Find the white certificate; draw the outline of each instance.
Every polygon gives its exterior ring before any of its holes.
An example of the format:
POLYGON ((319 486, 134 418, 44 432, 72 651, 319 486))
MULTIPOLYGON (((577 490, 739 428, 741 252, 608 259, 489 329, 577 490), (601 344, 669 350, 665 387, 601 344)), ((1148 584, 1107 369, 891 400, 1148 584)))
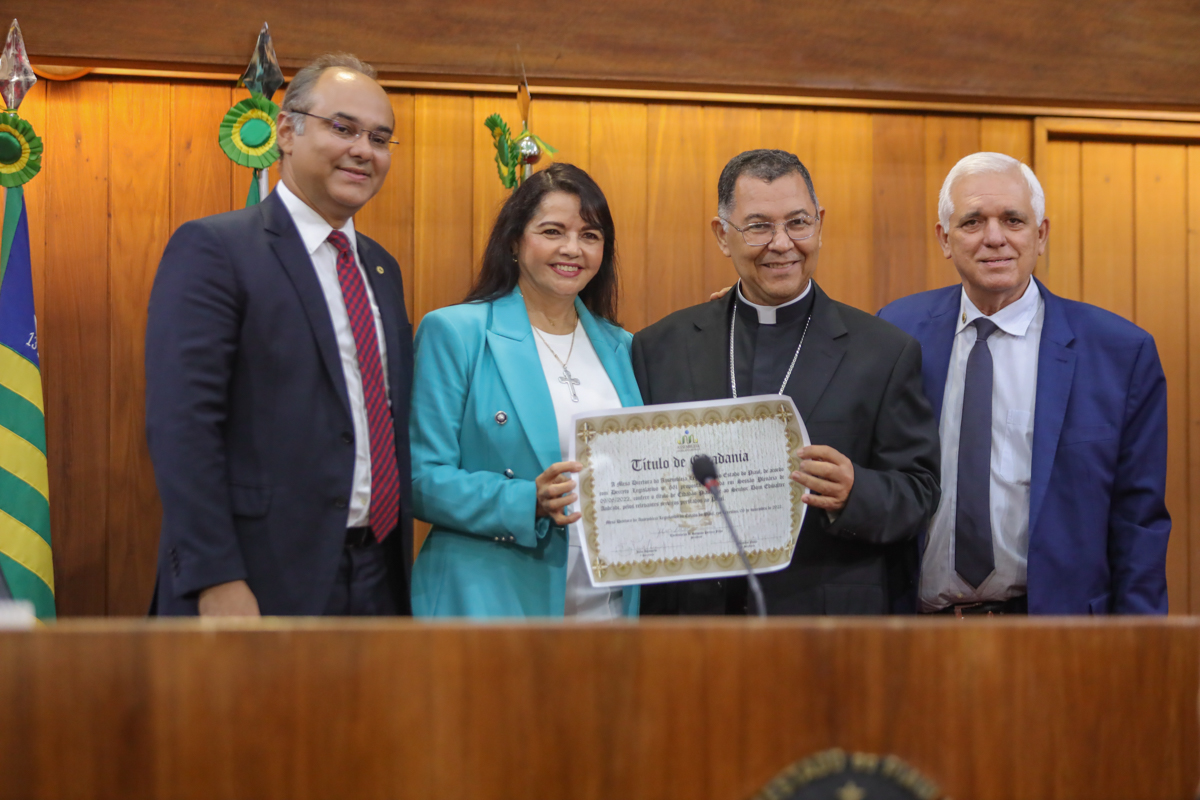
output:
POLYGON ((706 453, 716 464, 723 499, 755 572, 771 572, 789 565, 806 510, 802 497, 808 491, 788 477, 800 466, 794 452, 811 441, 791 398, 775 394, 745 398, 629 408, 574 415, 570 459, 584 464, 579 479, 581 519, 572 532, 580 539, 593 586, 620 586, 744 574, 737 552, 716 502, 692 476, 692 457, 706 453))

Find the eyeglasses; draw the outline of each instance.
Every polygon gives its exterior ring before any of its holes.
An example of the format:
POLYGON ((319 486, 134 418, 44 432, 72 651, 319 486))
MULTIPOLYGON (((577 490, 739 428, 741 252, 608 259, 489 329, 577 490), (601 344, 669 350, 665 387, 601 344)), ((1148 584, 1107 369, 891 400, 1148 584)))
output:
POLYGON ((725 223, 737 230, 742 236, 747 246, 756 247, 768 245, 774 239, 778 226, 782 225, 787 236, 794 241, 802 241, 812 237, 817 229, 817 220, 804 216, 788 219, 781 223, 756 222, 748 224, 745 228, 740 228, 727 219, 719 218, 725 223))
POLYGON ((332 133, 339 138, 349 141, 353 141, 365 135, 371 146, 378 151, 389 152, 400 142, 390 139, 390 133, 378 131, 366 131, 358 124, 352 121, 340 118, 328 118, 306 112, 293 110, 286 113, 297 114, 322 120, 328 124, 332 133))

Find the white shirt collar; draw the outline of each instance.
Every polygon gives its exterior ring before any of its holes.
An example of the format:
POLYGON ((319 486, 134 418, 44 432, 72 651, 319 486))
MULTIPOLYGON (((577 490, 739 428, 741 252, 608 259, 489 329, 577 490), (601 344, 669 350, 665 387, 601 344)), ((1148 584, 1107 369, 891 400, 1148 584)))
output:
MULTIPOLYGON (((283 181, 279 181, 274 190, 286 207, 295 224, 307 251, 311 257, 320 245, 324 243, 334 228, 319 215, 317 211, 308 205, 289 189, 283 181)), ((357 252, 357 245, 353 221, 352 217, 341 230, 348 238, 352 252, 357 252)))
POLYGON ((736 288, 738 300, 755 309, 758 315, 759 324, 775 325, 777 321, 777 309, 791 305, 800 301, 811 291, 812 283, 811 278, 802 293, 792 300, 776 306, 759 305, 747 300, 741 291, 739 282, 736 288))
POLYGON ((964 288, 961 295, 961 302, 956 335, 972 324, 975 319, 985 316, 1001 330, 1010 335, 1021 337, 1025 335, 1041 304, 1042 300, 1036 282, 1030 278, 1027 288, 1021 297, 991 316, 984 315, 968 297, 964 288))

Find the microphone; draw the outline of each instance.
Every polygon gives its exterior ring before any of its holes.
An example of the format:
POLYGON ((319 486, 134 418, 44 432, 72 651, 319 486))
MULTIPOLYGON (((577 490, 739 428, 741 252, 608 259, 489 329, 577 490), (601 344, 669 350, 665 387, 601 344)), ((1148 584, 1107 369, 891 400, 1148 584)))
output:
POLYGON ((716 466, 710 457, 704 454, 698 454, 692 460, 692 471, 695 478, 715 499, 722 514, 739 556, 746 572, 750 588, 754 597, 758 617, 766 617, 765 603, 760 584, 750 564, 721 497, 716 466))

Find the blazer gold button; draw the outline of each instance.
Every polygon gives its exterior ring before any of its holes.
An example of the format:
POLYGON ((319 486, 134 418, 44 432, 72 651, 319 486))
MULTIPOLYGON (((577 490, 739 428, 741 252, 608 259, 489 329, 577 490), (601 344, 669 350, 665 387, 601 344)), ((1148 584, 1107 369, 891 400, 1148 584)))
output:
POLYGON ((506 423, 508 418, 507 414, 503 411, 498 411, 495 415, 495 420, 497 424, 502 425, 506 423))
POLYGON ((506 469, 503 474, 504 474, 506 478, 510 478, 510 479, 514 477, 514 472, 510 469, 506 469))
POLYGON ((384 274, 385 269, 381 266, 376 266, 376 270, 378 274, 384 274))

